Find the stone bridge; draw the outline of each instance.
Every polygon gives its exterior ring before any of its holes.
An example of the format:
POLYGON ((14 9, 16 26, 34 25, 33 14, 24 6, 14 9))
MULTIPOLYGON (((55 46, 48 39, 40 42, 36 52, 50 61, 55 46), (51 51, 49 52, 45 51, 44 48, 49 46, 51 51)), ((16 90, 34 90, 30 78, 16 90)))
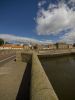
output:
MULTIPOLYGON (((54 56, 58 55, 69 54, 75 53, 75 49, 70 49, 68 50, 61 50, 51 51, 53 50, 47 51, 27 51, 21 50, 11 51, 9 52, 16 53, 16 61, 15 59, 16 63, 13 62, 11 63, 10 61, 7 65, 3 66, 7 68, 13 67, 12 68, 14 67, 13 72, 11 69, 10 73, 6 74, 7 73, 0 75, 0 96, 1 100, 58 100, 58 98, 49 80, 48 79, 48 78, 38 57, 42 55, 42 57, 45 56, 56 55, 54 56), (17 66, 15 66, 15 64, 17 64, 17 66), (6 89, 7 91, 7 92, 5 91, 6 89), (14 63, 14 66, 13 64, 13 63, 14 63), (12 75, 12 79, 11 77, 12 75), (7 80, 6 78, 7 76, 7 80), (7 83, 4 83, 5 82, 7 83)), ((10 53, 8 52, 10 51, 5 51, 5 52, 4 54, 10 53)))

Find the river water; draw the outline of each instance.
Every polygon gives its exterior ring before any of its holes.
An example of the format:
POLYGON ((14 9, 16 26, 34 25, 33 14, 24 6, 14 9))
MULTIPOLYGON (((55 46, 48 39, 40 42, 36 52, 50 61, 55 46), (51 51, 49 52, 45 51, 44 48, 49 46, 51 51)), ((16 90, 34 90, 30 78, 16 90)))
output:
POLYGON ((75 56, 73 55, 69 55, 65 56, 51 57, 44 57, 40 58, 40 60, 47 75, 56 93, 59 99, 60 100, 75 100, 75 56))

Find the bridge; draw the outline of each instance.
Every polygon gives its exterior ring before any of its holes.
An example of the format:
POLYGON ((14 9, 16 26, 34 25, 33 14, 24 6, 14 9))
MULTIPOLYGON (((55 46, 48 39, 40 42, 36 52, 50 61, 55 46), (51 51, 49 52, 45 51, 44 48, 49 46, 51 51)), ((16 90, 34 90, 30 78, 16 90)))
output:
MULTIPOLYGON (((69 54, 74 53, 75 51, 74 49, 69 49, 71 50, 61 50, 51 51, 53 50, 49 51, 30 51, 18 50, 18 51, 16 50, 10 51, 10 56, 6 57, 0 60, 0 99, 3 100, 59 100, 49 80, 48 79, 48 78, 44 70, 38 57, 39 56, 43 55, 47 56, 52 55, 69 54)), ((9 54, 9 50, 5 51, 4 50, 2 54, 6 54, 7 55, 9 54)))

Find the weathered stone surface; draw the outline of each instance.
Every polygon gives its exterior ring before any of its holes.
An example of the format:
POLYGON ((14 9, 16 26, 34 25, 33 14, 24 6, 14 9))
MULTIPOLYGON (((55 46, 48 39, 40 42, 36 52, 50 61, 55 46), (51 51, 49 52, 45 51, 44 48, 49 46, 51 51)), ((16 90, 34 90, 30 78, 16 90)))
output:
POLYGON ((12 61, 9 62, 1 67, 0 68, 0 100, 16 100, 16 97, 21 83, 23 75, 25 71, 26 66, 27 64, 23 62, 17 61, 18 62, 12 61))
POLYGON ((32 75, 31 80, 31 100, 58 100, 58 99, 53 89, 51 84, 50 83, 45 73, 39 60, 35 53, 34 52, 32 59, 32 70, 31 77, 32 75))

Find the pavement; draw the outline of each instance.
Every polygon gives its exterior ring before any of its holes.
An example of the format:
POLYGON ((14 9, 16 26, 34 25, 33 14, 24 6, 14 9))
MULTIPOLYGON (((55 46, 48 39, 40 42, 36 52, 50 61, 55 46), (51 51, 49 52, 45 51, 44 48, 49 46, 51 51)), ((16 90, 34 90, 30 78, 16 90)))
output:
POLYGON ((16 97, 18 93, 19 88, 22 80, 23 74, 24 74, 27 63, 19 61, 20 62, 17 61, 12 60, 8 61, 7 63, 5 63, 1 66, 0 67, 0 100, 16 100, 16 97))
POLYGON ((16 53, 6 52, 1 52, 0 50, 0 60, 2 60, 14 55, 16 55, 16 53))

